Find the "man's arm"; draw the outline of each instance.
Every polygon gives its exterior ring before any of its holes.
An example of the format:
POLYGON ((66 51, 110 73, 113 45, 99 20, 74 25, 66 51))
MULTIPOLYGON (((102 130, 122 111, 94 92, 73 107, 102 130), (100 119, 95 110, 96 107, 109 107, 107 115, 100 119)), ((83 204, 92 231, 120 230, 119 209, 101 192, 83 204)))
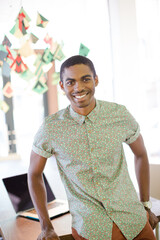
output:
MULTIPOLYGON (((129 145, 131 149, 134 154, 135 164, 135 169, 137 180, 139 187, 140 196, 140 200, 143 202, 149 201, 150 195, 150 182, 149 163, 147 153, 142 136, 140 135, 135 142, 134 142, 129 145)), ((151 225, 153 229, 155 228, 157 223, 158 223, 158 219, 151 211, 146 209, 148 211, 149 215, 149 220, 151 225)))
POLYGON ((38 240, 55 240, 59 239, 54 230, 48 214, 47 205, 47 201, 46 190, 44 184, 42 175, 47 159, 37 154, 33 151, 31 153, 29 170, 28 173, 28 184, 31 197, 36 210, 38 214, 41 226, 42 231, 38 238, 38 240))

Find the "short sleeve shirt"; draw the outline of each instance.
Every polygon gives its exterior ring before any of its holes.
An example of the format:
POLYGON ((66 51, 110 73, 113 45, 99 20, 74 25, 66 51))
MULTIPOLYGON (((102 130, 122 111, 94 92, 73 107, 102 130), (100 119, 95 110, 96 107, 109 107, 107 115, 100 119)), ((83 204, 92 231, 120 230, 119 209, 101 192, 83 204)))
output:
POLYGON ((81 115, 77 113, 69 106, 65 109, 58 112, 46 118, 37 133, 34 140, 33 147, 34 152, 46 158, 55 155, 61 177, 65 187, 69 204, 70 212, 72 216, 72 225, 80 235, 88 239, 97 240, 111 239, 113 222, 117 225, 127 239, 130 240, 137 236, 146 224, 146 213, 143 206, 138 199, 137 195, 129 175, 123 148, 123 143, 130 144, 136 140, 139 135, 139 126, 135 119, 128 111, 125 106, 114 103, 97 100, 95 108, 86 116, 81 115))

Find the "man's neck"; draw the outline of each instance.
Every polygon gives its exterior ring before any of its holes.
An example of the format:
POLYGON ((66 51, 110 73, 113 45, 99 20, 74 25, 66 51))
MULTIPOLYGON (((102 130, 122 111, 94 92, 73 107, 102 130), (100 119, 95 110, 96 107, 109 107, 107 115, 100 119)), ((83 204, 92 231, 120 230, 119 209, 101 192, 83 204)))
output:
POLYGON ((92 105, 87 106, 83 108, 76 108, 73 106, 72 105, 72 109, 76 112, 81 115, 86 116, 95 108, 96 104, 96 100, 95 100, 92 105))

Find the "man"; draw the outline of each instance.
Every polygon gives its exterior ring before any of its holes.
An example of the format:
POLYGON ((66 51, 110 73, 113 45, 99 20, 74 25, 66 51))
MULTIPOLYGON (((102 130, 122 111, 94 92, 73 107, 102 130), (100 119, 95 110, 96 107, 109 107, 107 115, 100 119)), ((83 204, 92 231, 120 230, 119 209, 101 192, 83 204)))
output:
POLYGON ((147 155, 143 140, 139 130, 139 125, 123 105, 96 100, 94 96, 95 92, 95 88, 98 84, 98 78, 93 64, 88 58, 78 55, 68 59, 62 64, 60 72, 60 84, 61 88, 65 93, 71 104, 65 109, 46 118, 35 137, 32 151, 28 176, 29 187, 32 199, 39 216, 42 231, 37 240, 52 240, 59 239, 55 232, 48 216, 45 191, 42 179, 42 173, 48 158, 54 154, 57 161, 60 174, 65 187, 68 199, 70 211, 72 218, 72 234, 75 240, 85 239, 96 240, 144 239, 155 240, 151 225, 154 229, 158 220, 154 214, 150 211, 149 192, 149 167, 147 155), (128 172, 122 144, 124 141, 129 145, 135 156, 135 165, 140 194, 140 202, 130 179, 128 172), (149 221, 146 220, 148 215, 149 221))

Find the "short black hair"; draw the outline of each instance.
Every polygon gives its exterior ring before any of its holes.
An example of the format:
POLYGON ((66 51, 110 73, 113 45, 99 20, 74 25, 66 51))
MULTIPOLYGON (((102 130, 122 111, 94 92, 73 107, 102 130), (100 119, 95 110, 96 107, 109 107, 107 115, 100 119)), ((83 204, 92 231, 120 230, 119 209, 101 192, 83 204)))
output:
POLYGON ((92 61, 86 57, 80 55, 76 55, 74 56, 73 56, 64 61, 62 65, 61 64, 60 73, 60 80, 63 81, 63 73, 65 69, 77 64, 83 64, 88 66, 91 70, 95 79, 96 75, 96 73, 94 65, 92 61))

